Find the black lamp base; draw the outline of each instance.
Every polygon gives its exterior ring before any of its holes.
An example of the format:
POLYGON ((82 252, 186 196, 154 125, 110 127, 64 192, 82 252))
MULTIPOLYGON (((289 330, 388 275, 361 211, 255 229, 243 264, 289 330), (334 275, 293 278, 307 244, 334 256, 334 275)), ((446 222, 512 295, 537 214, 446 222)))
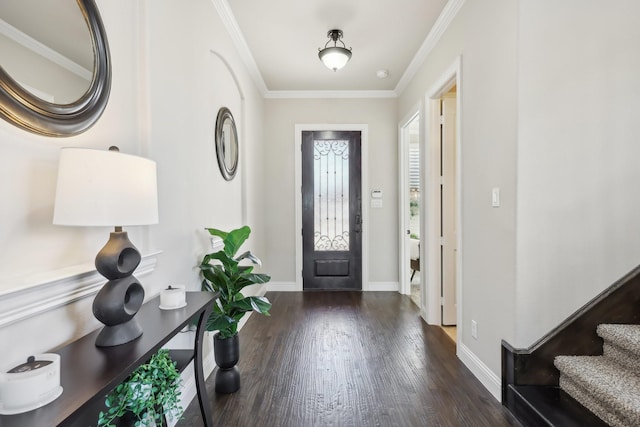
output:
POLYGON ((134 340, 143 334, 143 330, 134 317, 130 320, 121 324, 113 326, 105 326, 96 338, 95 345, 99 347, 110 347, 120 345, 134 340))
POLYGON ((131 341, 142 335, 142 329, 134 318, 144 300, 144 288, 132 274, 141 261, 141 255, 128 238, 128 234, 117 227, 115 231, 110 234, 110 239, 96 257, 95 265, 98 271, 109 280, 98 293, 93 303, 93 312, 95 317, 105 325, 96 340, 96 346, 101 347, 117 346, 131 341))

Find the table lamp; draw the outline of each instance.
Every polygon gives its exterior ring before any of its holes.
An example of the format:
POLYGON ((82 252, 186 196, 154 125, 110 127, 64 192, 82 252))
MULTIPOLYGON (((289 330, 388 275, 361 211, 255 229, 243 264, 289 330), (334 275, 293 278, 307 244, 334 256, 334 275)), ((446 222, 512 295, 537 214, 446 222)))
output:
POLYGON ((97 337, 95 346, 102 347, 118 346, 138 338, 144 332, 134 317, 144 301, 144 288, 132 274, 141 261, 140 253, 128 238, 127 232, 122 230, 122 226, 148 225, 158 223, 156 163, 141 157, 120 153, 116 147, 111 147, 109 151, 80 148, 62 148, 60 158, 53 221, 56 225, 85 226, 106 226, 115 227, 108 241, 95 258, 96 270, 108 280, 95 297, 93 304, 93 315, 105 325, 97 337))

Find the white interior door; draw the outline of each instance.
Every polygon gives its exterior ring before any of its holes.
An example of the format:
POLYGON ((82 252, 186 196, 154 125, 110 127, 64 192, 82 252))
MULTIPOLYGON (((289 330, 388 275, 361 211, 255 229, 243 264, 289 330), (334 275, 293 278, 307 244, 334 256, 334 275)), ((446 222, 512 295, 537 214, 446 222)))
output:
POLYGON ((456 325, 457 314, 456 293, 456 269, 457 247, 456 212, 456 92, 448 92, 441 100, 441 174, 442 178, 441 183, 441 256, 441 277, 442 325, 456 325))

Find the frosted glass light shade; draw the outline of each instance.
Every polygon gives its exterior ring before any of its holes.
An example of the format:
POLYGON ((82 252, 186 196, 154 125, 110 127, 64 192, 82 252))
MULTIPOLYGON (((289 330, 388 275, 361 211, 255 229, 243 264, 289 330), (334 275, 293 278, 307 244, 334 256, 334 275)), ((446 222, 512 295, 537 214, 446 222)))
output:
POLYGON ((344 67, 347 63, 351 57, 352 53, 348 49, 337 46, 322 49, 318 54, 320 59, 324 64, 328 68, 334 71, 336 71, 344 67))
POLYGON ((126 226, 156 224, 158 220, 156 163, 147 159, 114 151, 108 151, 80 148, 62 148, 60 157, 53 222, 59 225, 88 226, 126 226))

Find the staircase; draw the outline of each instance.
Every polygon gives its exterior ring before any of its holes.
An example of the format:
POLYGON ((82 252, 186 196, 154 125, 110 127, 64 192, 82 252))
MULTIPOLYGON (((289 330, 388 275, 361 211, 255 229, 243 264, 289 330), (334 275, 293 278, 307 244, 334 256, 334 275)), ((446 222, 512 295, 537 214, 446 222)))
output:
POLYGON ((611 426, 621 427, 640 426, 640 325, 630 324, 602 324, 597 327, 597 333, 604 341, 603 356, 556 356, 554 364, 560 372, 559 387, 611 426))

